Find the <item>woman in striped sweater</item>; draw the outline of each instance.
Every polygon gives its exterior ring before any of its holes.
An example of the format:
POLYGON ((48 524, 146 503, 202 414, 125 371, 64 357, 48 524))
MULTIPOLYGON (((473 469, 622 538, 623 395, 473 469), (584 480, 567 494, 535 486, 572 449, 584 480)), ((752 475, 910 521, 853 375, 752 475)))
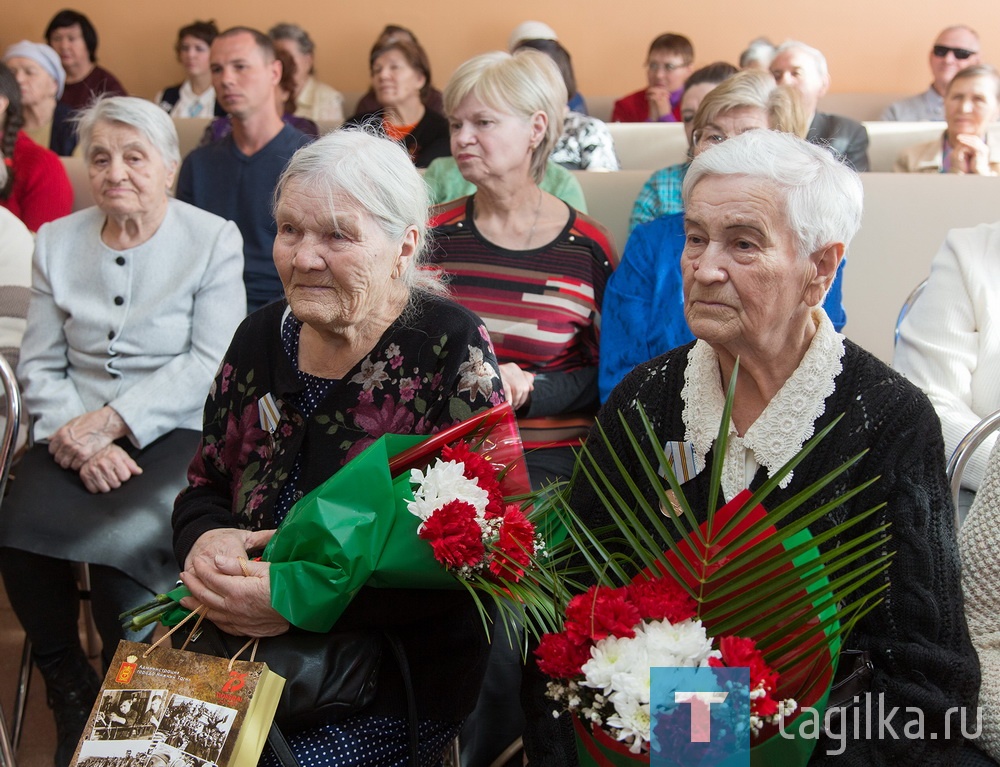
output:
POLYGON ((543 54, 527 49, 512 56, 501 52, 481 55, 460 66, 445 90, 445 108, 451 128, 451 150, 464 177, 476 186, 475 194, 434 207, 431 219, 436 246, 432 259, 447 273, 456 299, 483 317, 496 350, 507 395, 517 411, 533 485, 569 475, 574 447, 580 446, 598 406, 597 373, 600 308, 605 284, 618 257, 605 227, 538 188, 548 157, 560 134, 565 87, 555 64, 543 54))
MULTIPOLYGON (((436 206, 430 216, 436 248, 431 258, 448 274, 455 298, 483 318, 496 351, 506 395, 516 409, 533 487, 571 474, 575 448, 581 445, 599 405, 597 382, 600 312, 605 285, 617 258, 610 236, 601 225, 539 188, 550 153, 559 139, 566 96, 565 84, 555 64, 541 52, 526 49, 513 55, 497 52, 477 57, 460 66, 443 93, 450 128, 452 153, 463 176, 477 188, 473 195, 436 206)), ((544 683, 529 663, 522 683, 520 649, 513 649, 501 633, 492 644, 490 664, 478 706, 462 732, 462 762, 473 767, 488 766, 509 743, 522 735, 529 762, 556 766, 575 762, 571 739, 545 708, 544 683)))

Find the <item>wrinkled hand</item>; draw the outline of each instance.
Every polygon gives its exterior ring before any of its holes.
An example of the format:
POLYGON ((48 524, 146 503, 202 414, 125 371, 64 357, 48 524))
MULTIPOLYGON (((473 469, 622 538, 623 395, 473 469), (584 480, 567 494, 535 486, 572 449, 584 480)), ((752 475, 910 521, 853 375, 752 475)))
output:
POLYGON ((233 529, 211 530, 200 536, 186 559, 185 569, 180 575, 181 580, 193 594, 180 603, 190 610, 202 604, 208 608, 207 617, 221 629, 231 634, 255 637, 274 636, 288 631, 289 623, 270 606, 270 593, 269 562, 246 561, 248 551, 253 551, 265 546, 276 531, 270 530, 253 532, 233 529), (243 564, 248 575, 244 573, 240 560, 244 560, 243 564))
POLYGON ((50 437, 49 452, 63 469, 80 470, 84 463, 115 440, 129 433, 128 426, 117 412, 108 405, 72 419, 62 426, 50 437))
POLYGON ((955 144, 951 156, 952 168, 956 173, 983 175, 994 175, 989 165, 989 148, 979 137, 971 134, 958 134, 955 138, 955 144))
POLYGON ((534 375, 522 369, 515 363, 504 363, 499 366, 500 374, 506 398, 511 404, 514 410, 518 410, 528 402, 533 389, 534 375))
POLYGON ((651 86, 646 90, 646 95, 650 108, 650 118, 655 121, 672 112, 673 107, 671 103, 671 93, 667 87, 663 86, 651 86))
POLYGON ((118 488, 131 477, 143 473, 142 469, 126 451, 116 444, 109 444, 95 454, 80 467, 79 474, 82 481, 87 490, 92 493, 106 493, 118 488))

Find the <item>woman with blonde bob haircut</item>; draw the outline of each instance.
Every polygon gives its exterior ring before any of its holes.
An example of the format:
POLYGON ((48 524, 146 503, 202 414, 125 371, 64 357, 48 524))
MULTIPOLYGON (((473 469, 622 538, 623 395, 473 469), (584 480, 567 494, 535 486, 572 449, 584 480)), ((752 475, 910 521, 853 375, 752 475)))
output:
POLYGON ((545 171, 546 163, 561 134, 561 118, 567 98, 565 84, 555 63, 541 52, 524 50, 512 55, 499 51, 482 55, 465 62, 455 73, 444 91, 444 109, 449 118, 467 97, 471 96, 492 109, 530 121, 534 119, 544 119, 544 131, 541 138, 534 143, 530 170, 535 183, 540 183, 545 171))
MULTIPOLYGON (((511 54, 498 52, 481 55, 460 66, 444 90, 444 104, 450 127, 452 154, 463 177, 475 186, 474 194, 432 208, 430 220, 436 246, 430 258, 449 275, 454 298, 484 319, 496 352, 506 397, 516 409, 533 487, 571 475, 574 449, 579 447, 598 410, 597 374, 600 316, 604 287, 618 256, 605 228, 539 187, 550 154, 561 134, 567 91, 556 64, 542 52, 527 50, 511 54)), ((463 764, 489 764, 520 732, 518 710, 489 713, 479 707, 472 729, 476 739, 496 739, 463 755, 463 764)), ((496 695, 499 700, 516 701, 520 666, 518 654, 502 635, 493 644, 487 686, 492 687, 498 676, 513 689, 496 695)), ((532 742, 549 743, 551 737, 532 738, 531 727, 524 735, 530 761, 546 764, 546 759, 531 751, 532 742)), ((529 722, 541 721, 549 714, 526 717, 529 722)))

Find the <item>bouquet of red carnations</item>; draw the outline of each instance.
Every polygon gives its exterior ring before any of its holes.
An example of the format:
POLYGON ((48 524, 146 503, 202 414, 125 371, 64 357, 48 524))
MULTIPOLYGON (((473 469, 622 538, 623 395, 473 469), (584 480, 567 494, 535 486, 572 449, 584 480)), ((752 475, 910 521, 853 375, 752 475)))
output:
POLYGON ((749 668, 750 733, 758 736, 765 724, 779 725, 798 708, 795 699, 777 699, 778 673, 765 661, 754 640, 734 636, 710 637, 703 622, 697 616, 698 604, 676 583, 666 578, 641 579, 622 587, 595 586, 569 600, 563 632, 543 635, 536 653, 540 670, 559 681, 549 683, 549 695, 583 720, 604 729, 633 754, 649 752, 651 737, 650 667, 749 668))
MULTIPOLYGON (((525 508, 513 501, 527 498, 530 488, 515 417, 509 403, 504 403, 430 437, 385 434, 293 506, 260 557, 270 563, 271 605, 294 626, 317 632, 329 631, 361 587, 412 588, 473 588, 496 598, 515 584, 542 548, 525 508)), ((190 593, 183 586, 121 616, 127 626, 136 629, 158 619, 173 624, 186 613, 177 603, 190 593)))
POLYGON ((805 706, 823 715, 842 642, 855 623, 877 605, 882 587, 869 584, 889 567, 891 555, 884 554, 887 526, 857 527, 878 510, 873 509, 811 535, 809 527, 876 479, 803 513, 803 504, 861 457, 832 468, 825 478, 768 512, 760 504, 836 425, 836 421, 809 440, 798 454, 753 493, 745 490, 719 509, 718 501, 736 377, 734 373, 714 450, 706 508, 695 514, 650 423, 639 407, 645 435, 628 434, 641 475, 630 477, 611 449, 613 466, 598 465, 586 447, 580 457, 576 481, 589 482, 612 523, 600 529, 588 529, 570 506, 570 492, 551 493, 540 502, 554 506, 576 554, 564 555, 561 547, 551 547, 549 561, 536 563, 545 575, 533 582, 563 584, 553 595, 559 626, 542 637, 536 653, 540 669, 551 678, 548 694, 574 715, 580 761, 585 766, 642 763, 670 748, 669 764, 700 764, 706 750, 688 753, 670 734, 695 725, 694 705, 653 704, 653 668, 691 669, 723 678, 722 669, 747 668, 750 682, 742 691, 748 709, 735 718, 717 705, 700 721, 729 716, 714 725, 739 749, 746 745, 752 764, 792 766, 806 764, 817 741, 797 736, 788 726, 805 706), (794 523, 781 524, 793 513, 794 523))

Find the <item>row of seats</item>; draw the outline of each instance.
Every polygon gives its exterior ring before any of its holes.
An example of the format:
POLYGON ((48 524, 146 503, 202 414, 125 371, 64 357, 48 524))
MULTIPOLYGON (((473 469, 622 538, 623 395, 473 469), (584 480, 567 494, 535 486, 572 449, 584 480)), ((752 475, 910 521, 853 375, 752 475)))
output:
MULTIPOLYGON (((891 103, 914 94, 860 93, 843 92, 827 94, 820 98, 817 111, 841 115, 862 122, 880 120, 885 110, 891 103)), ((589 115, 605 121, 610 120, 614 101, 624 95, 610 96, 591 95, 584 92, 589 115)))
MULTIPOLYGON (((687 142, 681 123, 608 123, 623 170, 647 170, 647 175, 656 169, 683 162, 687 153, 687 142)), ((939 137, 946 127, 943 122, 919 122, 913 123, 876 121, 865 123, 870 139, 869 153, 870 170, 877 172, 890 172, 899 153, 907 147, 939 137)), ((181 155, 185 155, 197 146, 210 118, 175 119, 179 137, 181 155)), ((324 133, 337 127, 336 123, 320 122, 319 129, 324 133)))
MULTIPOLYGON (((886 362, 891 362, 894 329, 897 312, 912 288, 927 276, 932 259, 949 229, 996 221, 1000 207, 1000 184, 991 178, 942 174, 912 174, 868 173, 861 176, 866 193, 862 228, 849 250, 844 289, 848 321, 845 334, 886 362)), ((621 252, 627 240, 628 220, 634 199, 649 176, 650 170, 636 170, 613 173, 574 172, 585 194, 590 214, 609 229, 621 252)), ((74 188, 74 210, 92 205, 87 171, 81 158, 62 158, 74 188)))

